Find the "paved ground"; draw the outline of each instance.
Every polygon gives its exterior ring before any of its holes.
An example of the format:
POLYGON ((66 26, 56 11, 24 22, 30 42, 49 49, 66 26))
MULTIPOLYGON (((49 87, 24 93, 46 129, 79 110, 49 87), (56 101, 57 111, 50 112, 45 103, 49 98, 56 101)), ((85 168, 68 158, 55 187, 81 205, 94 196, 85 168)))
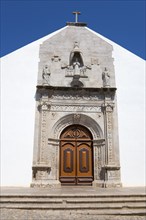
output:
POLYGON ((63 194, 68 195, 72 194, 76 195, 81 194, 87 194, 93 195, 91 194, 98 195, 110 195, 117 194, 121 195, 134 194, 146 194, 146 187, 132 187, 114 188, 101 188, 85 187, 81 187, 75 186, 77 187, 70 187, 72 186, 66 187, 66 186, 64 187, 54 189, 56 188, 49 189, 51 188, 38 188, 20 187, 1 187, 1 195, 65 195, 63 194))
POLYGON ((115 215, 109 216, 110 215, 106 216, 93 214, 92 215, 84 214, 66 213, 68 212, 64 211, 64 214, 60 213, 56 213, 56 210, 54 214, 46 211, 45 210, 45 214, 43 214, 39 211, 35 210, 34 212, 31 210, 20 210, 18 213, 17 210, 8 210, 6 215, 1 216, 1 220, 146 220, 146 217, 144 216, 113 216, 115 215))

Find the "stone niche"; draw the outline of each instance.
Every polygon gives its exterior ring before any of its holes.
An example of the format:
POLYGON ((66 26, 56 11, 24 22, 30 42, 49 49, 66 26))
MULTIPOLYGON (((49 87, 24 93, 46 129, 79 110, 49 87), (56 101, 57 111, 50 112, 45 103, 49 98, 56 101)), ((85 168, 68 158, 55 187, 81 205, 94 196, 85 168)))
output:
POLYGON ((121 187, 120 173, 118 133, 117 112, 116 98, 115 75, 112 54, 112 46, 104 41, 84 27, 78 26, 69 26, 41 44, 39 54, 40 60, 39 65, 36 98, 36 107, 34 145, 31 187, 60 187, 65 184, 68 185, 91 185, 94 187, 121 187), (89 141, 83 135, 81 140, 76 136, 74 140, 72 136, 61 145, 61 134, 70 126, 80 127, 88 131, 91 137, 91 145, 89 146, 89 141), (64 182, 61 182, 61 166, 67 166, 67 169, 63 168, 64 182), (65 153, 61 154, 63 148, 65 153))

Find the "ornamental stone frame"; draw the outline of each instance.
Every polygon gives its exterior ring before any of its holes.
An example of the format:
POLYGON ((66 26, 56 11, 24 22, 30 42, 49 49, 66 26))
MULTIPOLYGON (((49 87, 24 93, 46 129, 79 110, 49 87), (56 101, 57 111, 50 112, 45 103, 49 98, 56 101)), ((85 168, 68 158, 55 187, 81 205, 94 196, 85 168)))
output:
MULTIPOLYGON (((95 155, 94 158, 94 179, 93 186, 103 186, 103 181, 101 181, 99 177, 99 173, 101 172, 101 166, 99 171, 99 165, 102 166, 102 164, 97 161, 97 158, 104 157, 105 157, 104 153, 105 139, 103 138, 103 134, 101 129, 97 122, 95 121, 90 117, 86 115, 82 114, 69 114, 60 119, 54 126, 52 130, 53 131, 52 134, 54 134, 54 139, 49 138, 49 142, 50 144, 61 141, 60 140, 59 137, 63 130, 70 125, 78 124, 84 126, 89 129, 93 137, 93 155, 95 155)), ((59 154, 56 157, 59 158, 59 154)), ((57 158, 57 164, 58 162, 59 164, 58 160, 57 158)), ((100 161, 101 163, 101 160, 100 161)))
POLYGON ((60 136, 63 130, 68 126, 77 124, 86 127, 91 133, 93 137, 93 164, 94 180, 92 184, 93 187, 121 187, 120 174, 118 130, 116 96, 116 92, 114 70, 112 54, 112 46, 98 37, 82 26, 71 25, 43 43, 40 47, 40 57, 36 98, 36 105, 35 128, 32 175, 31 187, 62 187, 59 178, 59 166, 60 144, 60 136), (44 67, 47 67, 49 71, 49 82, 44 81, 44 67), (108 85, 105 81, 105 71, 108 78, 108 85), (89 44, 88 49, 85 46, 89 44))

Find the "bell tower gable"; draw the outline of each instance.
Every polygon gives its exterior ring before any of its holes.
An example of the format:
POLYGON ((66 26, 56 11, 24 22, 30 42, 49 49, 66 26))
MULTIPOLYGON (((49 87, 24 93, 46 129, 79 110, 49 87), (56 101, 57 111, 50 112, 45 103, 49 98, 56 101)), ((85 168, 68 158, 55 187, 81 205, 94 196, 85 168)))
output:
POLYGON ((66 28, 52 37, 45 41, 40 46, 40 58, 38 76, 38 85, 44 85, 69 87, 76 86, 76 84, 80 84, 84 87, 101 88, 106 84, 103 81, 103 73, 106 67, 108 71, 110 80, 110 86, 115 87, 114 67, 113 63, 112 52, 113 49, 111 45, 90 31, 85 27, 71 26, 67 26, 66 28), (80 83, 72 82, 77 80, 74 79, 77 78, 80 83), (45 76, 44 72, 47 72, 45 76))

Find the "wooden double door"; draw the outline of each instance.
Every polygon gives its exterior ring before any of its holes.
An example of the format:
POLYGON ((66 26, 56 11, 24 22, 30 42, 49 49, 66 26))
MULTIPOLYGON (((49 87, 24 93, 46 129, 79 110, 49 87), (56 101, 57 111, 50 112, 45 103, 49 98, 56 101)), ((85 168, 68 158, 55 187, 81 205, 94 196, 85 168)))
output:
POLYGON ((92 185, 93 177, 93 157, 92 140, 92 136, 89 130, 86 128, 80 125, 74 125, 67 127, 62 133, 60 139, 60 181, 62 185, 92 185))

